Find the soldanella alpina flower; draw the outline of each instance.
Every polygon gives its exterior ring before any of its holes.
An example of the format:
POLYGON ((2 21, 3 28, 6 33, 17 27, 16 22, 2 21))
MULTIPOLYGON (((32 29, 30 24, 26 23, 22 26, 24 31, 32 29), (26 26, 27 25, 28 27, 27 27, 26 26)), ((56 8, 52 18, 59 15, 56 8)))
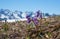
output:
POLYGON ((37 13, 36 17, 41 18, 42 18, 42 14, 40 10, 39 10, 35 13, 37 13))
POLYGON ((38 20, 35 16, 33 19, 32 17, 32 20, 36 26, 38 24, 38 20))
POLYGON ((39 9, 36 13, 38 14, 35 16, 39 17, 40 13, 40 11, 39 9))
POLYGON ((31 21, 30 17, 31 19, 30 15, 27 15, 26 18, 27 18, 27 22, 30 23, 31 21))

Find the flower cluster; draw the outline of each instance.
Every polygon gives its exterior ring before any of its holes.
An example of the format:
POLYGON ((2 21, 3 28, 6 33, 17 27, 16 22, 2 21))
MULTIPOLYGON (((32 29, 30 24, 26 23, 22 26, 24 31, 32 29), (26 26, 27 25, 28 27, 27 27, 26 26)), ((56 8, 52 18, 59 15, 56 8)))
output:
POLYGON ((26 18, 27 18, 27 22, 30 23, 32 20, 36 26, 38 23, 38 19, 36 18, 42 18, 42 13, 39 12, 41 11, 37 11, 35 16, 33 17, 30 16, 32 15, 27 15, 26 18))

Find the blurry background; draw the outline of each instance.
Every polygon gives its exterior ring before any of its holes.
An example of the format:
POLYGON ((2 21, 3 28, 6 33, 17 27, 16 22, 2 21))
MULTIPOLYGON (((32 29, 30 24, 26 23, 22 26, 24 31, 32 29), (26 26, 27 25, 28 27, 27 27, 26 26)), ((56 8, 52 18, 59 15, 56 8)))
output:
POLYGON ((39 9, 40 11, 41 12, 45 15, 43 16, 56 15, 60 15, 60 0, 0 0, 0 20, 5 20, 6 19, 10 20, 14 19, 17 20, 15 19, 20 20, 21 19, 26 20, 26 14, 28 14, 35 15, 35 14, 39 9))

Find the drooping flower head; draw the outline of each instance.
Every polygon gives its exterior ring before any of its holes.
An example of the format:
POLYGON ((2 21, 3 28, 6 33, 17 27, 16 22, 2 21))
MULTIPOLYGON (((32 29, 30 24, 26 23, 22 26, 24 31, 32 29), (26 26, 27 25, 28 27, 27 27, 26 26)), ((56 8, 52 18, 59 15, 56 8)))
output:
POLYGON ((26 15, 27 21, 29 24, 31 21, 31 13, 30 15, 26 15))
POLYGON ((32 20, 36 26, 38 23, 38 21, 36 17, 32 18, 32 20))
POLYGON ((29 23, 31 22, 30 17, 31 16, 26 16, 28 24, 29 23))
POLYGON ((37 13, 36 17, 42 18, 42 13, 39 9, 36 13, 37 13))
POLYGON ((36 13, 38 14, 35 16, 39 17, 40 13, 40 11, 39 9, 36 13))

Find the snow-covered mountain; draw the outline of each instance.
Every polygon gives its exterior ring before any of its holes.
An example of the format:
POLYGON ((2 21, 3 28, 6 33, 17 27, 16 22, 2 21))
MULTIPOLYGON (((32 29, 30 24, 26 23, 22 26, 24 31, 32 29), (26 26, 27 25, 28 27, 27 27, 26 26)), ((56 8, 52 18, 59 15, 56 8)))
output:
POLYGON ((26 13, 24 13, 20 11, 15 11, 13 12, 7 9, 3 10, 5 9, 0 9, 0 21, 2 21, 7 20, 8 22, 11 21, 15 20, 19 20, 23 21, 23 19, 26 20, 26 13))

